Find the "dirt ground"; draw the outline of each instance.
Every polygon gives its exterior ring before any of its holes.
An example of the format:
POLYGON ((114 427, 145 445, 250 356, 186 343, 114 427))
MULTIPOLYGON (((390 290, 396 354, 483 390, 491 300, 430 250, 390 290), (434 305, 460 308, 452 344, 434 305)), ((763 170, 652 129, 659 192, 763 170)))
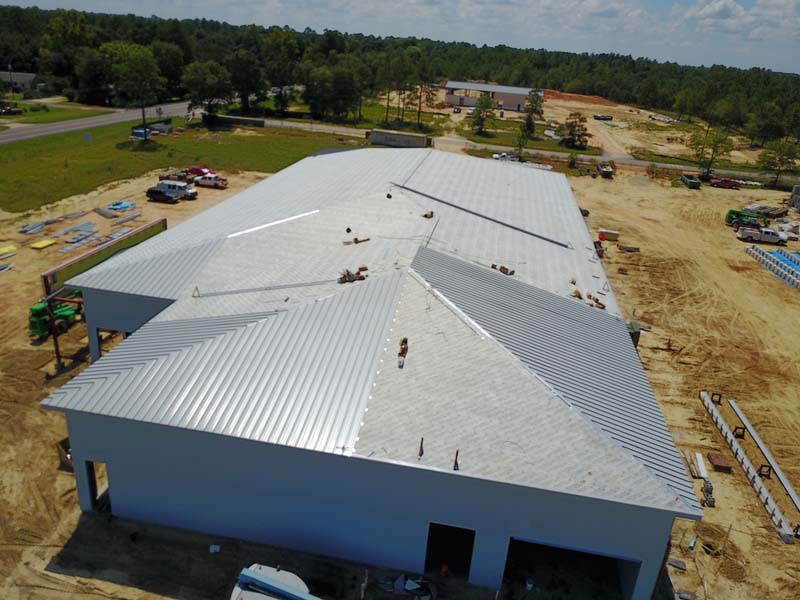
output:
MULTIPOLYGON (((687 562, 686 573, 669 567, 675 588, 693 591, 704 598, 702 575, 708 590, 706 598, 741 600, 757 598, 792 599, 800 597, 800 542, 788 546, 781 541, 765 510, 697 396, 700 390, 723 393, 722 413, 731 428, 741 424, 726 401, 735 398, 796 489, 800 489, 800 449, 795 440, 800 421, 800 362, 798 358, 800 322, 800 293, 771 274, 745 253, 746 245, 737 240, 732 230, 723 224, 726 211, 756 201, 777 206, 786 195, 779 192, 718 190, 705 186, 699 191, 671 187, 668 180, 652 181, 646 175, 624 172, 613 181, 584 177, 570 179, 580 206, 591 211, 586 223, 594 230, 603 227, 621 230, 620 244, 641 247, 640 253, 622 253, 606 241, 605 267, 625 316, 651 328, 641 338, 639 352, 674 437, 680 450, 722 452, 735 463, 731 475, 709 470, 718 507, 706 509, 702 523, 679 520, 674 529, 671 556, 687 562), (701 549, 704 542, 724 551, 722 558, 701 549), (688 545, 696 536, 698 544, 693 552, 688 545)), ((800 516, 775 476, 765 483, 792 527, 800 521, 800 516)), ((755 466, 767 462, 747 435, 742 445, 755 466)), ((789 242, 789 251, 800 251, 800 243, 789 242)))

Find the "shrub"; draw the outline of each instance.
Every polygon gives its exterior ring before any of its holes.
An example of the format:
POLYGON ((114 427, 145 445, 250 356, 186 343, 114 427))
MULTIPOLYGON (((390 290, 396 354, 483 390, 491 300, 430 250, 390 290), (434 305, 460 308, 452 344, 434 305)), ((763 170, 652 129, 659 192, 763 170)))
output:
POLYGON ((657 167, 654 163, 650 163, 646 168, 646 172, 648 176, 652 179, 654 179, 657 177, 658 173, 657 167))
POLYGON ((577 154, 573 152, 569 154, 567 162, 567 166, 570 168, 576 168, 577 166, 578 161, 577 154))

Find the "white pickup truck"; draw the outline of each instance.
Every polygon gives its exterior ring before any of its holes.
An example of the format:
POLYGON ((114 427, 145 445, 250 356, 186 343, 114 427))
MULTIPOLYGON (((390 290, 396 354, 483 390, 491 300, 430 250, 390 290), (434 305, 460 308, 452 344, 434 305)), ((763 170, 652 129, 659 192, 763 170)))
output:
POLYGON ((228 184, 228 180, 214 173, 206 173, 206 174, 199 176, 194 179, 194 184, 198 186, 207 187, 211 187, 221 189, 227 188, 228 184))
POLYGON ((772 243, 775 244, 784 245, 788 242, 788 237, 786 234, 777 232, 775 230, 768 228, 758 228, 740 227, 737 232, 737 237, 743 241, 772 243))

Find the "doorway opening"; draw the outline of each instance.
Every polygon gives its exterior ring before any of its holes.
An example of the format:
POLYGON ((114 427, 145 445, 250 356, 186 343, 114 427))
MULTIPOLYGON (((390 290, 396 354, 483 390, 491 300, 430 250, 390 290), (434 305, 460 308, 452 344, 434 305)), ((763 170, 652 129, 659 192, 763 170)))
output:
POLYGON ((448 574, 454 577, 468 579, 472 558, 475 536, 474 530, 430 522, 426 553, 425 572, 431 572, 442 573, 445 565, 448 574))
POLYGON ((86 470, 87 478, 91 500, 93 510, 100 513, 111 513, 111 508, 109 490, 109 485, 108 472, 106 463, 91 461, 86 461, 86 470))
POLYGON ((529 591, 550 594, 555 594, 568 598, 602 598, 610 600, 624 600, 630 597, 638 575, 639 563, 578 551, 510 538, 503 582, 516 598, 523 596, 529 591))

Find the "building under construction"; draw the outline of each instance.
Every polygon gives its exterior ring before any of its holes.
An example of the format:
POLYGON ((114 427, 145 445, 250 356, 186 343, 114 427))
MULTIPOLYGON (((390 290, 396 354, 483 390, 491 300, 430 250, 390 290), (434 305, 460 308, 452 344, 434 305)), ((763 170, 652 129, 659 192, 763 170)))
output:
POLYGON ((67 283, 82 291, 95 363, 44 401, 44 406, 66 414, 81 507, 91 511, 98 498, 93 471, 97 462, 107 465, 111 511, 119 516, 303 550, 413 572, 448 569, 451 575, 495 589, 531 556, 576 556, 580 565, 601 564, 627 599, 649 599, 662 565, 675 518, 699 519, 702 513, 565 176, 513 164, 424 149, 361 149, 309 157, 192 219, 119 254, 67 283), (124 331, 132 334, 100 359, 96 329, 124 331))

